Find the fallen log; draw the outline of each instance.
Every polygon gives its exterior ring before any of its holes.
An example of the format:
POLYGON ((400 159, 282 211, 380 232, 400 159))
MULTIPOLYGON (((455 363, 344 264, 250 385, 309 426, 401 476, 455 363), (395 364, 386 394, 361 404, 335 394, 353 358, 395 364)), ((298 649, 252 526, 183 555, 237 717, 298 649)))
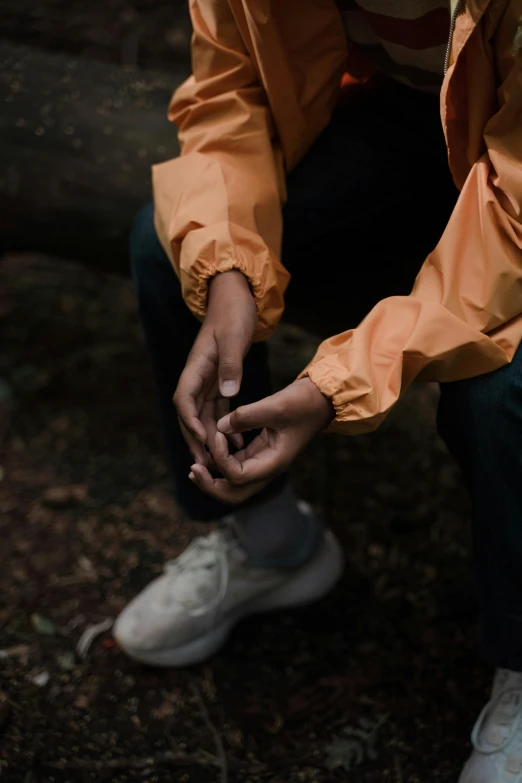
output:
POLYGON ((127 266, 127 238, 133 215, 151 197, 150 168, 152 163, 172 157, 178 152, 175 130, 166 118, 166 109, 171 93, 187 74, 181 70, 169 74, 116 66, 0 42, 0 251, 36 251, 83 261, 107 271, 124 271, 127 266))

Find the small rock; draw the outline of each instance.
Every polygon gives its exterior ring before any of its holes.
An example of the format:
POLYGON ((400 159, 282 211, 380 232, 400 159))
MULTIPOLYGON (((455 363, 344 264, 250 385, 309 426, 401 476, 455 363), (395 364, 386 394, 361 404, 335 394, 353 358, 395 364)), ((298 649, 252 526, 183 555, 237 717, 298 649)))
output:
POLYGON ((50 487, 43 492, 42 497, 42 503, 53 508, 62 508, 80 505, 84 502, 87 497, 88 492, 87 485, 67 485, 50 487))
POLYGON ((75 706, 80 709, 85 709, 89 707, 89 699, 86 693, 80 693, 77 697, 74 703, 75 706))
POLYGON ((33 683, 39 687, 45 687, 48 683, 50 679, 50 675, 47 670, 43 670, 43 671, 35 675, 30 678, 33 683))
POLYGON ((71 671, 75 669, 76 665, 76 658, 74 652, 69 650, 61 654, 57 657, 57 661, 59 666, 62 671, 71 671))

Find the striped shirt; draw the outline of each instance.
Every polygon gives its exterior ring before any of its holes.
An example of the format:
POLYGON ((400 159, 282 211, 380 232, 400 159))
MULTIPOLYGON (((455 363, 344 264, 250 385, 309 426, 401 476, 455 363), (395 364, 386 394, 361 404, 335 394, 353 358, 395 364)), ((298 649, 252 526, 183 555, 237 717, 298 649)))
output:
POLYGON ((413 88, 429 92, 439 92, 442 82, 445 56, 450 24, 450 9, 448 0, 337 0, 348 41, 356 47, 358 55, 363 57, 383 73, 413 88))

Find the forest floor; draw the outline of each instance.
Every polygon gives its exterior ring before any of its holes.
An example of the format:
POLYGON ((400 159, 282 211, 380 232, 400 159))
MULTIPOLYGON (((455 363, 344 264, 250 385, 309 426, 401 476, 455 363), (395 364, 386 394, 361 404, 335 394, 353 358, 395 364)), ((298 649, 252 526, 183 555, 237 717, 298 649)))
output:
MULTIPOLYGON (((484 695, 489 674, 476 655, 475 610, 469 570, 468 509, 459 474, 434 430, 437 389, 429 384, 412 390, 383 427, 371 436, 348 438, 325 435, 298 460, 293 474, 300 494, 317 506, 342 540, 347 558, 346 576, 332 596, 308 608, 242 622, 223 652, 208 664, 184 671, 152 670, 127 660, 106 632, 95 639, 84 659, 76 655, 76 644, 87 626, 109 619, 204 527, 184 519, 173 499, 156 425, 153 397, 131 282, 44 257, 10 256, 0 261, 0 287, 8 290, 0 322, 0 397, 3 414, 0 479, 0 650, 0 776, 7 781, 199 781, 225 781, 223 758, 231 783, 283 783, 348 780, 358 783, 431 783, 456 780, 467 750, 469 728, 484 695)), ((277 384, 289 382, 314 348, 314 339, 287 325, 274 338, 272 357, 277 384)))

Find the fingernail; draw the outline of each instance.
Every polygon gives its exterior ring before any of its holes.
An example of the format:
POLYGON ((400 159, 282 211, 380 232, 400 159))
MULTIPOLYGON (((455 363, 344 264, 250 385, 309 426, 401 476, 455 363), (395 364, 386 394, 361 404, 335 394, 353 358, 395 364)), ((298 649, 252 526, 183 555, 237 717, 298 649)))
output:
POLYGON ((227 380, 220 383, 220 391, 223 397, 230 397, 234 396, 238 393, 239 389, 239 384, 235 381, 231 380, 227 380))
POLYGON ((195 476, 193 472, 191 471, 188 476, 191 481, 195 481, 195 476))

